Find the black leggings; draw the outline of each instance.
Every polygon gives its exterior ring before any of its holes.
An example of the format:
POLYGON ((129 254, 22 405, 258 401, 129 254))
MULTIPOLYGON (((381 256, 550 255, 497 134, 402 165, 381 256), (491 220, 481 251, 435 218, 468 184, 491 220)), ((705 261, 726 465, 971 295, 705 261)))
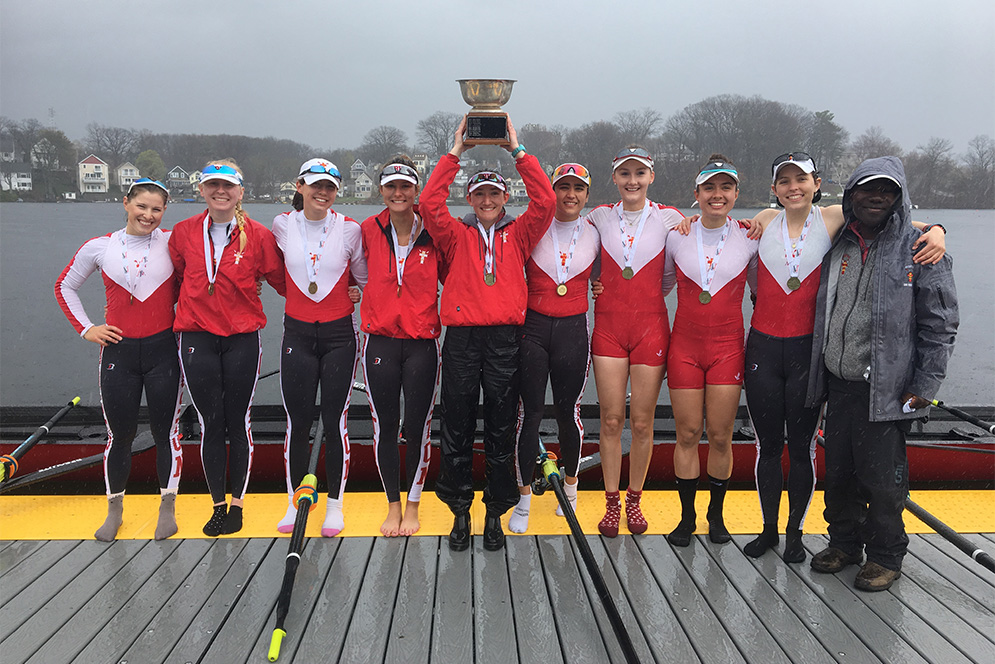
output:
POLYGON ((329 498, 341 499, 346 484, 350 454, 347 427, 347 416, 357 364, 357 333, 352 314, 328 323, 307 323, 285 316, 281 361, 280 385, 288 423, 284 454, 288 492, 293 492, 308 471, 310 430, 317 410, 315 403, 319 382, 321 387, 321 415, 325 431, 325 467, 329 498))
POLYGON ((586 385, 590 360, 590 341, 586 313, 557 319, 528 309, 522 330, 520 371, 521 377, 521 407, 517 453, 519 485, 526 486, 532 481, 538 452, 539 428, 544 412, 547 381, 551 384, 555 414, 557 422, 561 457, 567 476, 576 477, 578 473, 583 427, 579 412, 581 399, 586 385))
POLYGON ((400 399, 402 388, 404 395, 404 417, 403 430, 406 441, 405 475, 408 501, 419 502, 431 458, 430 429, 433 409, 439 383, 440 361, 440 347, 438 339, 402 339, 368 334, 363 348, 362 361, 374 427, 374 442, 376 463, 388 501, 397 503, 400 499, 400 466, 398 446, 400 419, 400 399))
POLYGON ((788 491, 789 507, 787 528, 801 529, 810 504, 815 484, 815 451, 821 407, 806 408, 804 404, 808 383, 812 336, 785 338, 772 337, 751 329, 747 342, 745 384, 747 404, 757 442, 756 481, 765 525, 777 525, 780 500, 784 484, 782 460, 786 429, 789 461, 788 491))
POLYGON ((244 333, 225 337, 206 332, 182 332, 179 339, 180 355, 184 378, 187 385, 201 425, 201 457, 208 486, 214 503, 218 504, 226 500, 226 476, 230 466, 232 499, 241 499, 244 495, 248 484, 253 448, 251 435, 250 408, 257 380, 261 354, 260 336, 258 332, 244 333), (226 436, 229 442, 227 451, 225 444, 226 436))
POLYGON ((144 338, 127 338, 101 349, 99 377, 101 403, 108 429, 108 441, 104 454, 105 487, 108 494, 124 493, 131 468, 132 444, 137 434, 139 409, 144 388, 147 401, 151 432, 156 445, 156 462, 159 485, 161 490, 176 490, 183 465, 177 427, 182 395, 182 385, 175 334, 170 329, 144 338))

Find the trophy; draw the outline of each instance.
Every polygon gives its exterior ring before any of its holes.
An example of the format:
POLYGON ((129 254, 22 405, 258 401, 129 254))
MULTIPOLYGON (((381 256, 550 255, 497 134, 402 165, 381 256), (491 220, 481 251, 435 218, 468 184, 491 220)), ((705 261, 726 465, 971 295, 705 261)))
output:
POLYGON ((510 145, 507 130, 507 114, 501 110, 501 106, 509 101, 515 80, 501 79, 458 79, 463 100, 473 108, 468 112, 464 142, 465 146, 484 145, 493 145, 506 146, 510 145))

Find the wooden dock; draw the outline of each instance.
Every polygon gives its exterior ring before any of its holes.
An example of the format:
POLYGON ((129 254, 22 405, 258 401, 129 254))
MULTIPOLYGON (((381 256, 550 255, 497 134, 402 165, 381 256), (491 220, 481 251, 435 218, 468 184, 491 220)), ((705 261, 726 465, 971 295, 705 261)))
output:
MULTIPOLYGON (((737 535, 732 543, 716 546, 699 534, 687 549, 673 548, 663 536, 587 537, 642 662, 876 662, 995 663, 995 577, 937 535, 913 535, 901 578, 890 591, 866 594, 852 589, 856 565, 836 576, 814 573, 807 563, 788 566, 773 551, 754 561, 741 551, 752 535, 737 535)), ((563 535, 509 537, 506 551, 485 552, 477 536, 469 552, 451 553, 443 537, 310 539, 306 542, 280 662, 294 662, 576 663, 624 662, 623 657, 571 537, 563 535)), ((120 664, 265 662, 287 550, 287 539, 238 539, 120 540, 110 545, 88 540, 0 541, 0 659, 5 663, 115 662, 120 664)), ((826 546, 823 535, 804 535, 809 555, 826 546)), ((966 536, 987 551, 995 550, 995 535, 966 536)))

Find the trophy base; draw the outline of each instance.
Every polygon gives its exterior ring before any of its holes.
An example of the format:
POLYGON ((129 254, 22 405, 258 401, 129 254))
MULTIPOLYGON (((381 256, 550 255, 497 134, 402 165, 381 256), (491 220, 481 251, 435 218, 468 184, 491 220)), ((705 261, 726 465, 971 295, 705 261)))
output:
POLYGON ((501 112, 484 113, 471 111, 467 116, 466 130, 463 144, 468 146, 487 145, 510 146, 510 141, 507 132, 507 113, 501 112))

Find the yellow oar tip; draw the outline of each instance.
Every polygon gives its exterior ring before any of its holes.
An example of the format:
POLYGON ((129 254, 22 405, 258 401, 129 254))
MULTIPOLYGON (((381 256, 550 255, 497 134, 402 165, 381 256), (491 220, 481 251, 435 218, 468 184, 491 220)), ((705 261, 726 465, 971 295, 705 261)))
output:
POLYGON ((76 406, 80 403, 81 399, 78 395, 72 399, 70 403, 72 406, 76 406))
POLYGON ((279 657, 282 641, 287 634, 285 630, 276 628, 273 633, 270 646, 268 653, 268 660, 271 662, 275 662, 279 657))

